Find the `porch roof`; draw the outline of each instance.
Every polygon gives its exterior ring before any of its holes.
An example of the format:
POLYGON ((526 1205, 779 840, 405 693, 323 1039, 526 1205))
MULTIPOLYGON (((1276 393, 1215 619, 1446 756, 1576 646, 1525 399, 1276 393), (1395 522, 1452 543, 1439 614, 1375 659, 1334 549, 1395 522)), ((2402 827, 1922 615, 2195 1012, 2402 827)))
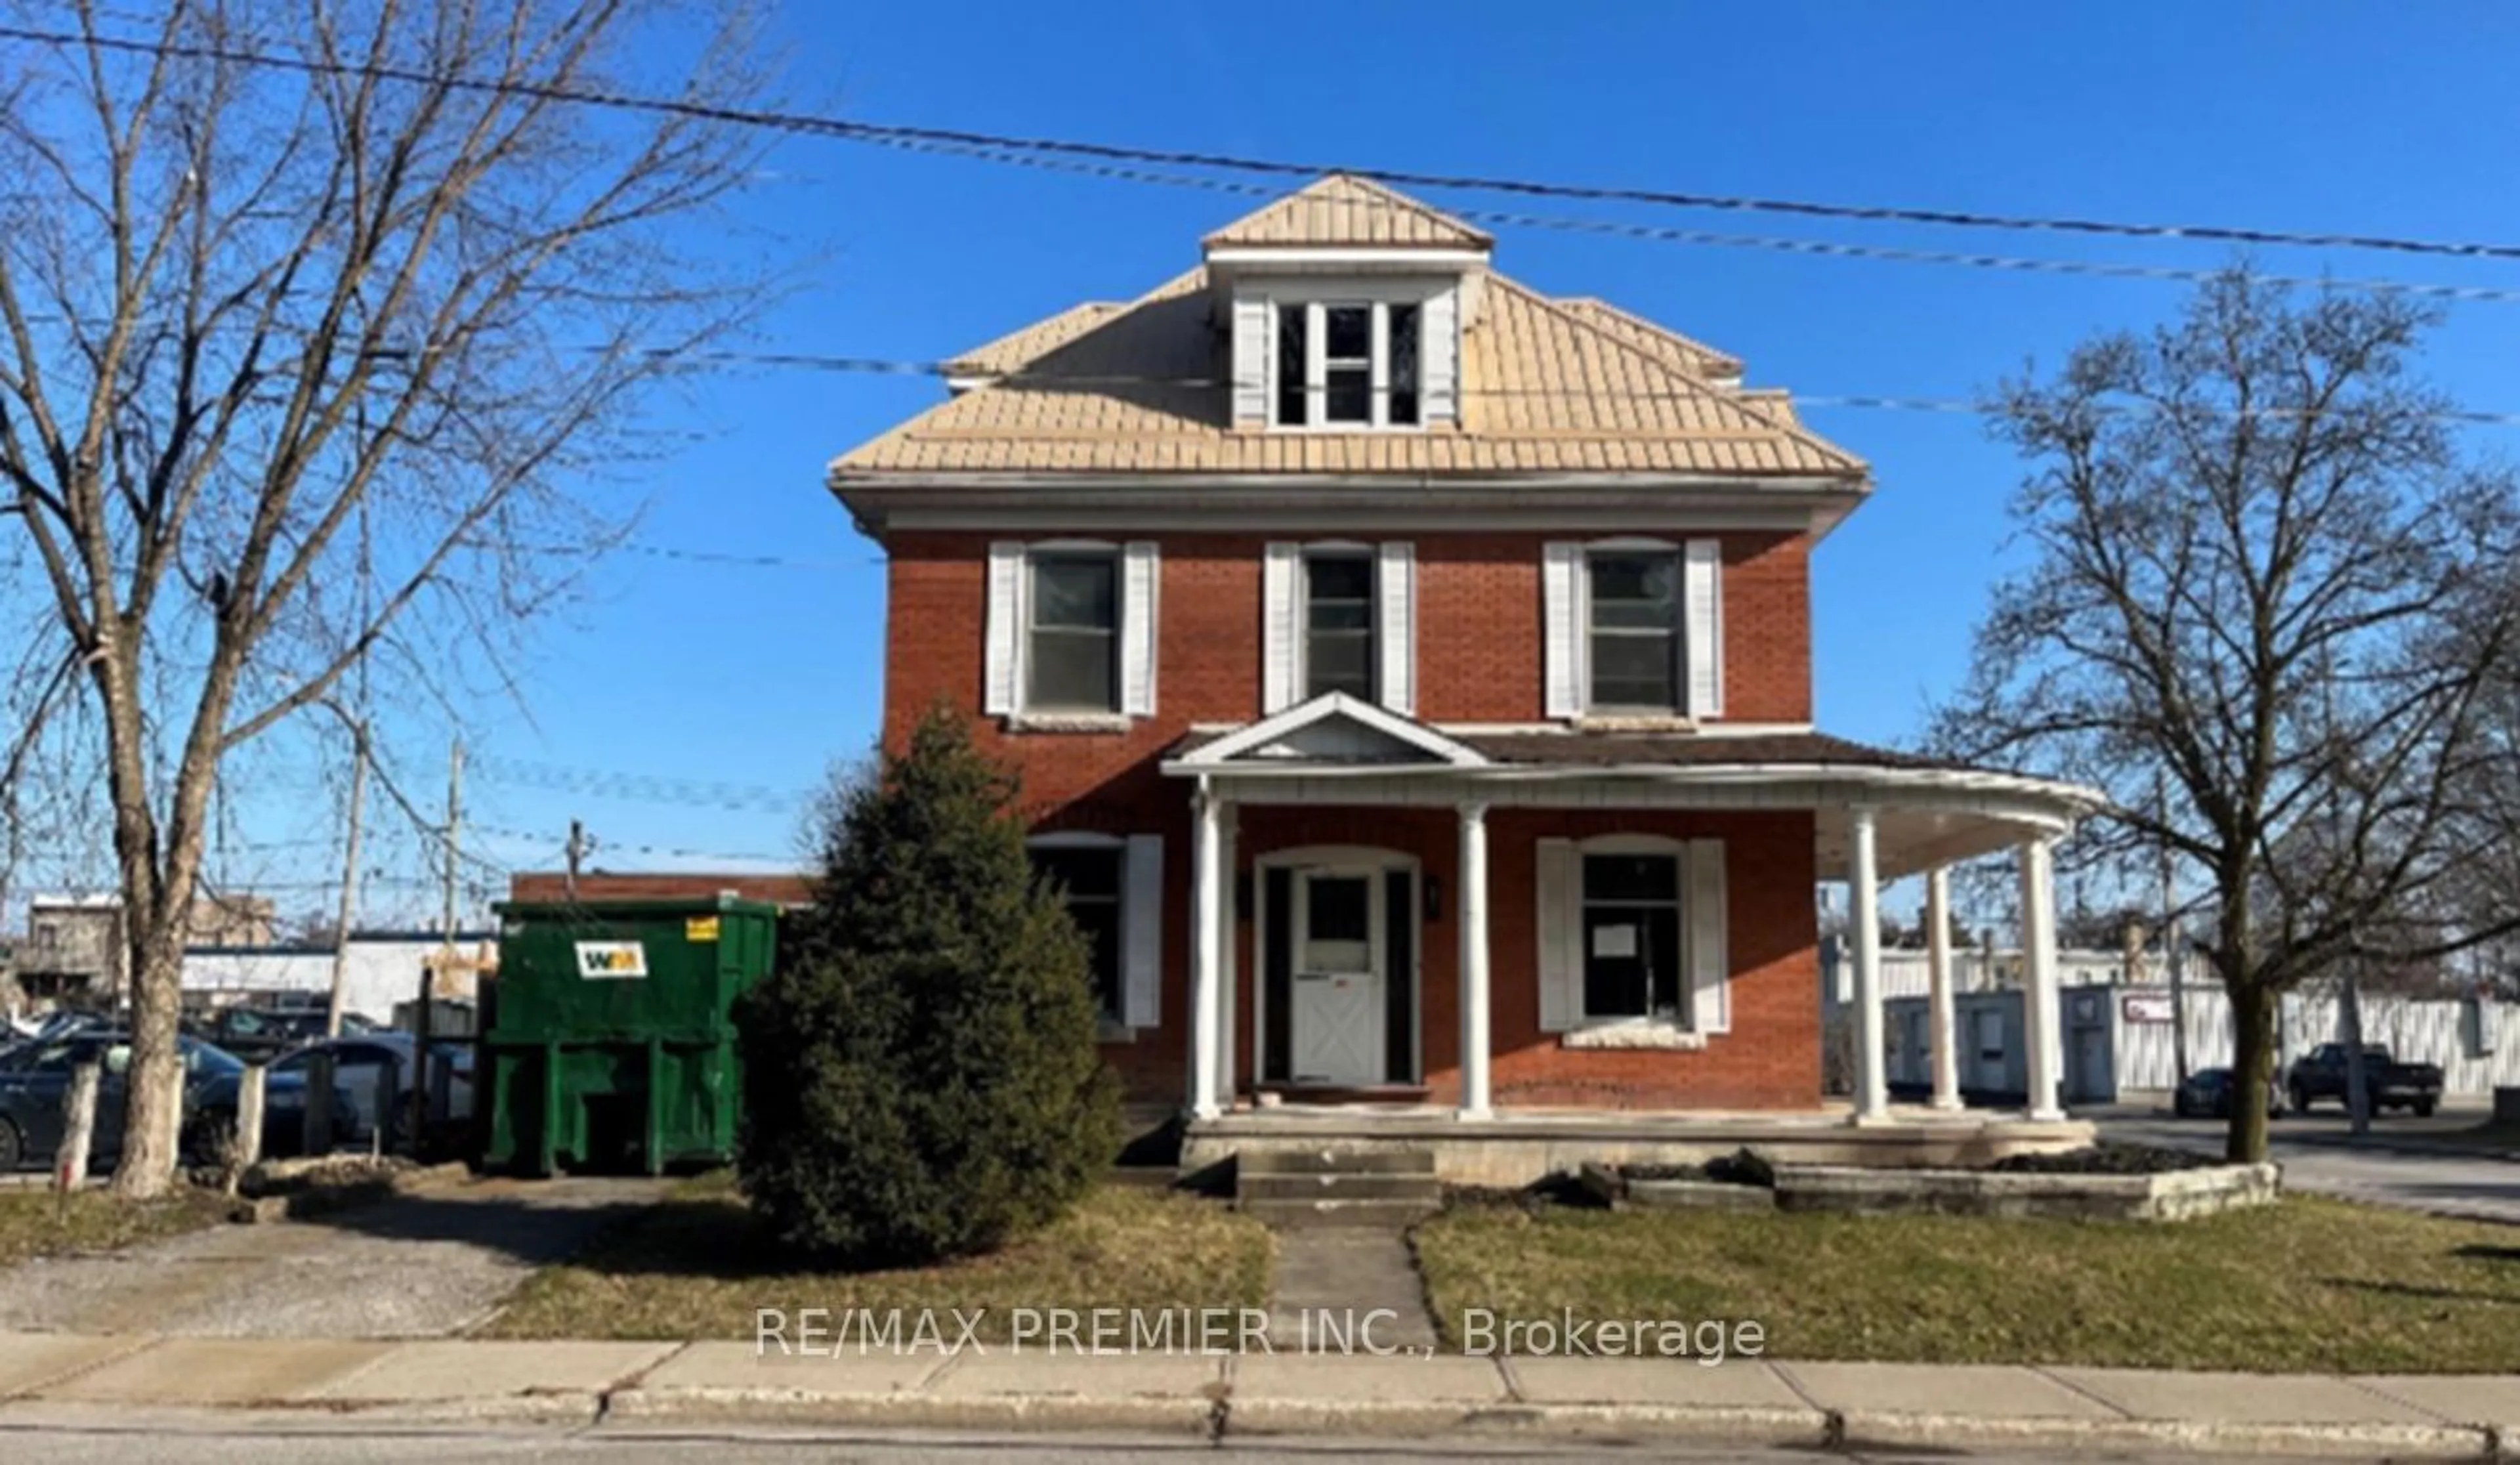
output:
POLYGON ((1161 762, 1166 775, 1205 779, 1223 797, 1254 804, 1447 805, 1477 801, 1499 807, 1808 810, 1814 814, 1817 862, 1831 877, 1847 868, 1849 814, 1859 807, 1874 811, 1879 871, 1890 879, 1995 852, 2035 837, 2061 833, 2108 802, 2099 790, 1874 747, 1812 730, 1444 729, 1334 692, 1239 728, 1198 728, 1176 742, 1161 762))

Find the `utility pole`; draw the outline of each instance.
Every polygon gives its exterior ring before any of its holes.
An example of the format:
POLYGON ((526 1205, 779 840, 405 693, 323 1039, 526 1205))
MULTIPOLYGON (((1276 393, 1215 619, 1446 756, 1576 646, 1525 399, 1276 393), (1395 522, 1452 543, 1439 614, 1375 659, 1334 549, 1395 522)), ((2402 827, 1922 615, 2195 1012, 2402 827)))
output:
POLYGON ((566 867, 565 893, 568 900, 575 902, 578 893, 578 882, 582 861, 592 846, 586 837, 582 821, 572 817, 565 848, 566 867))
POLYGON ((368 732, 364 719, 352 723, 353 762, 348 800, 342 882, 337 913, 336 945, 332 963, 326 1032, 327 1037, 338 1037, 343 1015, 350 933, 356 920, 364 792, 369 758, 368 732))
POLYGON ((424 963, 415 1035, 410 1138, 415 1157, 422 1152, 427 1134, 431 1080, 430 1051, 436 980, 441 971, 453 972, 458 964, 460 870, 464 747, 460 735, 451 741, 446 822, 443 840, 443 872, 442 946, 436 960, 424 963))
POLYGON ((2166 781, 2157 769, 2155 779, 2156 817, 2165 832, 2159 844, 2158 870, 2162 909, 2161 945, 2172 1009, 2174 1063, 2177 1083, 2182 1087, 2190 1076, 2180 912, 2176 898, 2174 858, 2167 833, 2170 817, 2166 781))
POLYGON ((451 958, 454 954, 459 929, 459 892, 464 747, 460 736, 451 742, 446 828, 443 844, 443 921, 442 934, 446 954, 451 958))

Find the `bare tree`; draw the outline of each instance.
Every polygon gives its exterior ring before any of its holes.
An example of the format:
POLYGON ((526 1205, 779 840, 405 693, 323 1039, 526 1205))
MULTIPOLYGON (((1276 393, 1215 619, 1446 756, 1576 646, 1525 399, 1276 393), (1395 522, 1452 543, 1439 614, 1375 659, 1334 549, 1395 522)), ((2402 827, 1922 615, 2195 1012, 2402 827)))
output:
MULTIPOLYGON (((2303 301, 2236 271, 2202 288, 2178 322, 2144 337, 2113 334, 2081 346, 2053 381, 2009 384, 2001 397, 1998 434, 2033 464, 2011 511, 2034 559, 1997 587, 1968 684, 1935 718, 1938 743, 1976 755, 2011 755, 2103 787, 2117 808, 2079 842, 2081 858, 2149 866, 2162 848, 2203 879, 2205 908, 2185 929, 2231 997, 2239 1092, 2261 1092, 2272 1069, 2279 996, 2354 955, 2407 963, 2493 937, 2497 926, 2444 927, 2442 901, 2477 830, 2479 774, 2498 756, 2482 695, 2513 652, 2513 485, 2463 462, 2446 427, 2447 402, 2407 376, 2426 316, 2401 298, 2326 294, 2303 301)), ((2228 1147, 2236 1159, 2265 1154, 2264 1106, 2235 1103, 2228 1147)))
POLYGON ((410 675, 501 632, 583 565, 546 553, 553 542, 600 546, 623 522, 584 485, 631 445, 644 391, 745 312, 760 283, 704 223, 749 171, 748 143, 707 109, 758 94, 749 21, 733 6, 640 0, 169 0, 148 30, 83 2, 25 12, 26 26, 73 30, 70 38, 0 46, 0 508, 31 544, 56 640, 99 715, 134 1004, 133 1079, 117 1190, 149 1196, 170 1183, 181 1126, 176 1019, 183 920, 202 869, 209 801, 223 758, 324 698, 353 664, 390 643, 410 675), (681 112, 596 107, 579 99, 640 81, 660 56, 681 112), (344 528, 363 512, 375 525, 371 583, 344 528))

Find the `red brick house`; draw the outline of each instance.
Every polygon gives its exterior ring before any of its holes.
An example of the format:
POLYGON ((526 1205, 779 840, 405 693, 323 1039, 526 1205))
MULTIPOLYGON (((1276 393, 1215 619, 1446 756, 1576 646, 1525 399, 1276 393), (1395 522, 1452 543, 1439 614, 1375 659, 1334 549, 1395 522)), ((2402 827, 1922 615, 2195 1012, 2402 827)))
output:
MULTIPOLYGON (((1140 1099, 1184 1103, 1197 1127, 1260 1106, 1328 1098, 1492 1123, 1531 1110, 1816 1111, 1822 1101, 1815 883, 1851 880, 1861 935, 1880 881, 2012 847, 2022 850, 2029 947, 2045 951, 2046 1094, 2057 1070, 2049 844, 2092 803, 2083 790, 1854 745, 1813 727, 1810 599, 1814 547, 1871 492, 1866 464, 1802 425, 1786 392, 1743 387, 1739 359, 1595 299, 1550 298, 1496 271, 1489 236, 1378 185, 1334 175, 1207 235, 1198 266, 1132 301, 1084 303, 957 358, 949 399, 834 461, 829 484, 889 558, 886 745, 939 702, 969 712, 986 747, 1021 769, 1042 862, 1096 943, 1110 1060, 1140 1099)), ((1863 1116, 1885 1114, 1876 954, 1856 940, 1863 1116)))

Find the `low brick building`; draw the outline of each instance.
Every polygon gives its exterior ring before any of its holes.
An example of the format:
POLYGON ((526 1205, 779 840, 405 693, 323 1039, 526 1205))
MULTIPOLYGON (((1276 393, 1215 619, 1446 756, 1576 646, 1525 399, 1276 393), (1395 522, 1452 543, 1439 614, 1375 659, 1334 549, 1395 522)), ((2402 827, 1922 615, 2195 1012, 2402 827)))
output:
MULTIPOLYGON (((1813 1111, 1822 1100, 1815 882, 1850 880, 1864 935, 1880 881, 2017 846, 2034 952, 2046 939, 2053 1033, 2051 842, 2092 804, 2085 790, 1854 745, 1813 727, 1810 589, 1814 547, 1871 493, 1867 465, 1804 426, 1785 392, 1744 387, 1739 359, 1595 299, 1548 297, 1496 271, 1488 236, 1379 185, 1334 175, 1206 236, 1197 267, 1131 302, 1082 304, 952 362, 949 399, 834 461, 830 485, 889 557, 886 746, 939 703, 970 713, 985 747, 1021 769, 1037 857, 1095 944, 1110 1059, 1139 1099, 1181 1102, 1197 1123, 1310 1099, 1450 1110, 1471 1122, 1521 1109, 1813 1111)), ((1884 1109, 1877 980, 1859 1092, 1868 1118, 1884 1109)))

